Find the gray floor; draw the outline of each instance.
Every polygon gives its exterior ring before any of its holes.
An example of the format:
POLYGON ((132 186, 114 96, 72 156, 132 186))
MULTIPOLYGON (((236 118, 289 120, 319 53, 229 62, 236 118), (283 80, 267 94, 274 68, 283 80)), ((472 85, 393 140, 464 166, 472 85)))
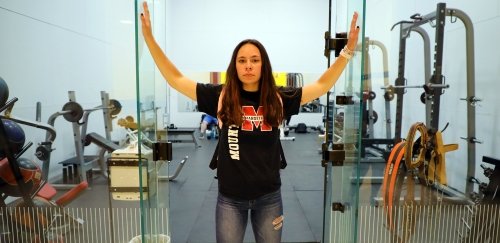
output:
MULTIPOLYGON (((169 183, 169 211, 171 242, 178 243, 191 242, 208 243, 215 242, 215 223, 214 216, 217 193, 217 181, 214 177, 215 172, 207 167, 212 156, 217 140, 199 140, 201 147, 197 147, 192 143, 173 143, 173 160, 170 165, 168 174, 172 175, 182 159, 187 155, 189 158, 177 178, 169 183)), ((325 169, 321 165, 320 145, 317 132, 312 131, 306 134, 298 134, 291 132, 289 136, 296 136, 295 141, 282 141, 289 167, 282 171, 282 191, 285 221, 283 232, 282 242, 320 242, 322 238, 323 213, 324 173, 325 169)), ((71 208, 108 208, 111 204, 113 208, 132 209, 131 214, 139 214, 136 209, 140 204, 136 201, 129 202, 113 200, 109 200, 107 180, 101 176, 96 176, 91 183, 91 188, 66 207, 71 208)), ((346 186, 354 188, 350 191, 360 191, 360 200, 369 203, 377 195, 379 186, 362 185, 358 188, 353 184, 349 183, 342 186, 335 187, 332 191, 340 190, 344 191, 346 186)), ((123 224, 133 223, 140 220, 132 219, 129 215, 128 219, 115 219, 113 226, 115 230, 114 235, 128 239, 138 234, 138 225, 129 227, 137 232, 123 232, 123 224)), ((382 167, 365 166, 360 170, 361 176, 381 175, 382 167)), ((245 242, 255 242, 250 223, 245 236, 245 242)), ((94 230, 88 229, 93 234, 99 235, 102 230, 98 228, 94 230)), ((165 182, 160 185, 164 188, 165 182)))
MULTIPOLYGON (((216 144, 215 140, 206 140, 201 140, 201 148, 196 148, 191 144, 174 144, 174 161, 170 169, 171 174, 180 160, 187 155, 189 159, 176 180, 170 183, 170 215, 172 242, 215 242, 215 234, 214 215, 217 192, 217 180, 213 178, 216 173, 208 168, 208 164, 216 144)), ((282 171, 282 192, 284 203, 284 209, 285 221, 282 238, 283 242, 320 242, 322 233, 323 197, 323 184, 324 170, 320 163, 321 157, 318 152, 319 144, 317 140, 317 133, 313 132, 307 134, 297 134, 293 133, 289 134, 296 137, 296 141, 282 141, 289 167, 282 171)), ((254 237, 249 224, 245 237, 245 242, 253 242, 254 237)))
MULTIPOLYGON (((216 145, 217 140, 199 140, 199 148, 192 143, 173 143, 173 159, 168 168, 171 176, 185 156, 189 157, 178 177, 170 182, 161 182, 155 195, 160 197, 163 205, 154 208, 166 209, 168 200, 170 211, 163 210, 153 213, 162 219, 154 223, 157 227, 156 234, 170 232, 171 242, 178 243, 191 242, 208 243, 215 242, 215 223, 214 216, 217 193, 217 181, 214 177, 215 171, 209 170, 208 165, 216 145)), ((322 238, 324 185, 324 169, 321 165, 320 143, 317 132, 312 131, 305 134, 289 133, 295 137, 295 141, 282 141, 288 163, 288 167, 282 171, 282 191, 285 221, 283 229, 282 242, 320 242, 322 238)), ((146 215, 143 222, 147 222, 148 212, 140 211, 140 201, 126 201, 110 199, 108 179, 97 173, 89 182, 90 187, 64 208, 64 214, 54 214, 54 220, 59 220, 69 231, 62 232, 67 242, 127 242, 141 233, 140 217, 146 215), (68 216, 68 220, 56 215, 68 216)), ((361 202, 370 204, 377 195, 379 186, 374 186, 370 183, 357 184, 349 182, 349 177, 355 174, 350 165, 346 169, 334 170, 341 173, 332 190, 332 194, 338 193, 350 197, 354 196, 353 192, 359 192, 361 202)), ((383 167, 367 163, 360 167, 360 176, 370 176, 381 175, 383 167)), ((244 242, 255 242, 250 224, 248 224, 244 242)), ((57 199, 66 190, 60 190, 57 199)), ((8 222, 0 225, 13 225, 8 222)), ((332 178, 337 176, 332 173, 332 178)))
MULTIPOLYGON (((215 172, 209 169, 208 165, 216 144, 216 140, 200 140, 201 147, 197 148, 193 143, 174 143, 173 155, 174 159, 169 168, 172 175, 183 157, 190 156, 178 177, 170 183, 163 182, 156 195, 165 195, 165 185, 169 186, 169 196, 160 196, 168 199, 170 211, 162 210, 153 214, 163 217, 157 227, 156 234, 169 232, 173 243, 195 242, 204 243, 215 242, 214 214, 217 194, 217 181, 214 177, 215 172)), ((319 145, 317 132, 311 132, 307 134, 289 134, 296 137, 295 141, 282 141, 289 167, 282 171, 282 193, 284 201, 285 221, 282 242, 320 242, 322 238, 323 212, 323 191, 324 169, 321 165, 321 157, 318 151, 319 145)), ((97 174, 91 182, 91 187, 64 209, 70 220, 60 220, 61 225, 72 224, 70 231, 63 232, 65 242, 95 242, 99 243, 118 242, 128 242, 133 238, 141 234, 140 217, 146 213, 139 209, 139 201, 128 201, 110 200, 108 190, 108 180, 97 174)), ((343 195, 342 202, 349 204, 350 200, 358 195, 361 208, 358 215, 361 219, 357 229, 364 233, 360 236, 362 242, 389 242, 394 236, 385 226, 386 219, 385 208, 376 206, 374 199, 380 197, 380 180, 376 178, 382 176, 385 163, 371 161, 359 164, 345 164, 341 167, 334 167, 332 174, 333 185, 332 194, 343 195), (349 178, 356 175, 363 177, 360 184, 355 183, 349 178)), ((425 216, 419 219, 419 232, 440 231, 443 238, 428 239, 429 234, 415 234, 416 242, 457 242, 458 235, 449 232, 467 232, 460 223, 450 227, 448 232, 441 230, 455 220, 458 213, 471 211, 465 207, 461 210, 453 209, 436 210, 433 205, 418 212, 425 216), (453 220, 449 220, 443 212, 449 213, 453 220)), ((342 214, 334 212, 332 227, 332 238, 326 241, 337 242, 346 242, 344 238, 350 236, 352 220, 348 216, 353 214, 342 214)), ((244 242, 254 242, 251 225, 248 226, 244 242)), ((7 217, 7 222, 0 225, 11 225, 7 217)), ((500 212, 493 207, 493 214, 500 212)), ((165 208, 165 204, 158 208, 165 208)))

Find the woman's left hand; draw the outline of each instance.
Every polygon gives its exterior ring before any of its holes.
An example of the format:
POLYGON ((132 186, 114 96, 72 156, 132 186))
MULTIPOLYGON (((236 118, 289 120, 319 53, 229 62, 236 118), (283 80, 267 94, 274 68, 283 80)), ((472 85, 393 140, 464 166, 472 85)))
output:
POLYGON ((348 36, 347 48, 352 51, 355 51, 357 45, 359 32, 360 30, 359 26, 357 26, 358 13, 356 12, 354 12, 351 22, 350 29, 348 36))

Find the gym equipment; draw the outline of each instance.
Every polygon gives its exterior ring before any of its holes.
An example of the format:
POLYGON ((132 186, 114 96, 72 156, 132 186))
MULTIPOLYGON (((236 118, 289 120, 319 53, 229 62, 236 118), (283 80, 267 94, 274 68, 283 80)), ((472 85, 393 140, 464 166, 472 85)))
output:
POLYGON ((296 127, 295 128, 295 133, 308 133, 307 126, 305 123, 298 123, 296 127))
MULTIPOLYGON (((467 97, 462 99, 467 101, 467 137, 462 138, 468 141, 467 150, 467 178, 475 177, 475 144, 480 142, 475 135, 475 104, 482 100, 475 96, 474 51, 474 33, 472 21, 465 13, 458 9, 446 8, 446 3, 438 3, 435 12, 422 16, 417 14, 412 16, 412 21, 401 21, 395 24, 393 27, 400 25, 399 60, 398 77, 395 84, 396 87, 406 86, 404 76, 406 41, 411 31, 418 30, 419 35, 426 32, 418 28, 419 26, 429 23, 435 27, 435 34, 433 74, 425 82, 428 88, 425 93, 426 109, 426 128, 437 130, 439 123, 439 119, 440 97, 446 87, 443 81, 445 80, 442 74, 443 46, 445 21, 447 16, 451 16, 454 23, 458 18, 462 21, 465 27, 466 40, 467 80, 467 97)), ((404 88, 397 88, 395 92, 397 96, 395 139, 397 141, 401 140, 401 129, 403 98, 404 88)), ((466 179, 466 185, 465 194, 470 195, 473 191, 473 183, 466 179)), ((431 66, 429 62, 425 67, 431 66)), ((426 49, 425 54, 430 53, 426 49)), ((428 40, 428 37, 423 40, 428 40)))
MULTIPOLYGON (((8 140, 8 146, 14 155, 18 153, 22 150, 25 143, 25 134, 23 129, 15 122, 11 120, 3 119, 1 119, 2 122, 5 129, 8 140)), ((0 157, 4 157, 4 152, 0 147, 0 157)))
MULTIPOLYGON (((48 120, 49 125, 54 126, 57 117, 62 116, 68 121, 72 123, 73 133, 76 155, 61 162, 63 166, 63 183, 53 185, 58 188, 72 188, 74 185, 92 178, 93 172, 100 172, 106 177, 105 152, 110 152, 118 147, 111 144, 112 121, 121 110, 122 106, 118 101, 110 99, 108 93, 101 91, 101 105, 95 107, 90 109, 83 109, 81 105, 76 102, 76 96, 74 91, 68 91, 69 101, 63 105, 62 110, 51 115, 48 120), (93 133, 87 136, 87 130, 90 113, 102 109, 105 127, 105 137, 93 133), (89 144, 93 140, 101 149, 97 155, 84 155, 84 147, 89 144), (97 162, 100 168, 93 168, 94 162, 97 162)), ((41 149, 42 155, 45 149, 41 149)))
MULTIPOLYGON (((41 169, 32 161, 25 158, 20 158, 16 160, 21 172, 22 178, 28 189, 27 193, 32 194, 36 193, 40 188, 42 181, 41 169)), ((0 161, 0 192, 7 196, 16 197, 21 197, 22 193, 18 189, 18 185, 14 176, 12 173, 12 168, 11 168, 7 158, 2 158, 0 161)))
MULTIPOLYGON (((462 242, 500 242, 500 236, 498 233, 498 218, 491 216, 491 211, 483 207, 478 207, 478 205, 483 205, 487 207, 500 204, 500 195, 497 190, 500 186, 500 160, 489 156, 483 156, 481 161, 488 165, 482 164, 483 173, 488 179, 490 183, 481 182, 475 178, 471 178, 471 180, 479 184, 479 194, 474 195, 476 204, 472 209, 473 214, 470 220, 468 230, 465 235, 462 235, 462 242)), ((467 221, 463 217, 462 220, 467 221)))
POLYGON ((189 137, 189 139, 176 138, 174 139, 170 137, 169 137, 169 141, 173 143, 183 143, 185 142, 190 143, 194 143, 194 144, 196 148, 201 147, 195 135, 195 130, 197 129, 191 128, 176 128, 178 127, 172 128, 168 127, 164 130, 157 130, 157 132, 158 136, 162 137, 164 133, 168 136, 185 136, 184 135, 189 137))
MULTIPOLYGON (((384 93, 385 109, 385 138, 375 138, 374 129, 374 125, 379 119, 379 114, 373 109, 373 104, 377 96, 373 89, 372 84, 370 47, 378 47, 382 53, 382 57, 384 85, 389 86, 388 71, 387 50, 384 44, 378 41, 365 37, 364 42, 358 45, 356 49, 358 51, 362 51, 363 53, 364 66, 362 104, 361 149, 361 162, 376 163, 385 163, 389 155, 391 149, 394 145, 394 140, 392 136, 391 125, 391 107, 390 103, 392 99, 386 98, 388 93, 384 93)), ((383 176, 363 176, 358 179, 369 182, 374 183, 382 181, 383 176)), ((356 182, 356 178, 353 178, 352 182, 356 182)))
POLYGON ((453 151, 458 149, 458 144, 448 144, 444 145, 443 142, 441 131, 437 131, 436 133, 431 136, 432 137, 430 145, 433 149, 431 151, 431 155, 428 164, 427 179, 429 184, 434 184, 435 180, 441 185, 447 186, 446 170, 445 153, 453 151))
POLYGON ((147 200, 149 196, 156 194, 156 189, 154 186, 158 183, 148 183, 157 179, 155 178, 151 178, 147 175, 155 175, 152 172, 152 168, 147 165, 152 161, 152 150, 145 147, 139 144, 132 144, 124 148, 113 151, 110 158, 108 158, 109 176, 109 190, 113 199, 116 200, 137 201, 141 200, 141 192, 143 192, 143 200, 147 200), (139 146, 142 146, 141 153, 139 153, 139 146))
POLYGON ((55 201, 51 201, 57 192, 48 182, 49 161, 51 149, 51 143, 56 136, 55 130, 50 126, 37 122, 20 119, 12 116, 11 111, 18 98, 15 98, 0 108, 0 112, 9 109, 4 115, 0 116, 2 120, 0 127, 0 143, 5 157, 0 160, 0 192, 1 196, 0 209, 4 218, 2 222, 7 224, 7 232, 2 233, 2 238, 14 242, 19 242, 22 237, 18 234, 28 234, 44 242, 50 237, 58 235, 79 224, 79 223, 59 209, 73 200, 88 187, 87 183, 82 183, 64 194, 55 201), (43 143, 47 153, 42 156, 43 169, 39 168, 37 164, 30 160, 19 157, 34 143, 30 142, 24 146, 20 150, 14 146, 10 146, 7 141, 14 141, 9 136, 23 137, 23 145, 26 136, 19 125, 12 126, 18 123, 47 131, 48 141, 43 143), (12 203, 13 207, 8 207, 6 200, 9 196, 18 198, 12 203), (12 132, 12 127, 15 127, 15 132, 12 132))
POLYGON ((124 200, 128 201, 145 200, 156 195, 157 190, 156 186, 159 180, 165 180, 172 181, 177 177, 188 158, 188 155, 181 161, 174 174, 170 176, 161 176, 158 172, 164 165, 172 160, 172 152, 171 143, 160 144, 155 142, 152 149, 136 143, 131 144, 124 148, 113 151, 108 159, 108 165, 110 173, 109 178, 111 197, 115 200, 124 200), (157 152, 163 153, 161 155, 155 154, 157 152), (143 197, 141 200, 141 192, 143 197), (142 148, 139 150, 139 145, 142 148), (166 147, 160 147, 164 145, 166 147))
MULTIPOLYGON (((389 80, 388 59, 387 50, 384 44, 379 41, 366 38, 366 47, 364 51, 367 56, 365 58, 366 61, 369 62, 370 57, 369 56, 369 47, 371 46, 378 47, 382 53, 383 75, 384 81, 384 85, 389 85, 389 80)), ((392 138, 391 131, 391 114, 390 99, 385 99, 385 111, 386 133, 386 138, 392 138)), ((370 63, 366 63, 366 67, 368 71, 368 73, 364 75, 367 77, 370 82, 369 90, 371 91, 368 99, 370 103, 375 99, 375 94, 372 90, 371 81, 371 66, 367 65, 370 63)), ((371 120, 371 118, 369 124, 370 134, 370 138, 373 138, 373 123, 377 122, 371 120)), ((368 115, 369 119, 375 115, 370 112, 373 111, 373 107, 369 104, 368 115)))
MULTIPOLYGON (((160 181, 163 180, 172 181, 176 179, 180 173, 180 172, 187 161, 189 157, 187 156, 185 156, 179 163, 179 164, 176 169, 172 175, 159 175, 157 176, 160 181)), ((168 161, 169 163, 172 161, 168 161)))
POLYGON ((319 98, 318 98, 305 104, 301 106, 301 112, 319 113, 323 112, 322 111, 322 109, 323 105, 320 102, 319 98))
MULTIPOLYGON (((138 131, 137 129, 138 127, 137 123, 135 123, 133 116, 126 116, 125 118, 121 118, 118 120, 118 124, 126 129, 128 138, 128 147, 132 146, 132 148, 137 145, 139 140, 137 135, 138 131)), ((184 160, 181 160, 175 171, 173 175, 159 175, 156 177, 160 180, 165 180, 172 181, 176 179, 189 157, 185 156, 184 160)), ((146 135, 142 134, 141 138, 142 142, 142 146, 146 147, 146 152, 152 149, 155 143, 149 139, 146 135)), ((118 155, 121 153, 117 151, 118 155)), ((169 163, 172 161, 168 161, 169 163)))
POLYGON ((93 143, 100 147, 108 152, 112 152, 115 150, 120 148, 121 146, 113 142, 108 140, 102 136, 96 133, 92 132, 93 133, 88 133, 85 137, 85 144, 89 143, 87 144, 93 143))
POLYGON ((0 78, 0 107, 4 106, 8 99, 9 95, 9 91, 8 86, 5 80, 1 77, 0 78))
POLYGON ((83 109, 79 103, 72 101, 70 101, 64 104, 61 112, 58 112, 58 114, 63 115, 63 116, 67 121, 72 122, 78 122, 82 118, 84 113, 83 109))
POLYGON ((412 125, 405 140, 395 145, 389 157, 384 173, 384 178, 382 188, 382 193, 387 216, 387 227, 393 233, 393 237, 403 242, 407 242, 414 232, 418 213, 416 209, 417 202, 415 194, 415 185, 420 185, 420 195, 419 200, 421 205, 432 204, 439 204, 448 197, 442 190, 442 186, 447 186, 445 153, 458 149, 458 144, 452 144, 444 145, 441 133, 444 131, 436 131, 430 130, 421 122, 417 122, 412 125), (406 187, 403 205, 400 202, 400 198, 405 184, 406 187), (398 226, 394 223, 398 221, 398 218, 402 218, 402 226, 398 226), (403 206, 403 212, 396 212, 399 205, 403 206), (420 133, 420 137, 415 140, 417 132, 420 133))
POLYGON ((218 139, 218 131, 216 126, 211 125, 211 126, 208 127, 206 131, 206 135, 207 139, 210 139, 215 138, 213 139, 218 139))
POLYGON ((300 73, 287 73, 287 87, 302 87, 303 85, 303 75, 300 73))
MULTIPOLYGON (((131 116, 125 116, 127 117, 118 119, 117 124, 122 127, 126 130, 127 136, 124 142, 122 143, 127 144, 131 144, 138 143, 139 141, 138 129, 138 125, 135 121, 135 119, 131 116)), ((149 148, 152 148, 153 141, 145 134, 141 132, 141 140, 143 145, 149 148)))
POLYGON ((290 129, 289 124, 290 118, 286 118, 282 123, 282 126, 280 128, 280 140, 289 141, 295 141, 295 137, 289 136, 289 133, 290 129))

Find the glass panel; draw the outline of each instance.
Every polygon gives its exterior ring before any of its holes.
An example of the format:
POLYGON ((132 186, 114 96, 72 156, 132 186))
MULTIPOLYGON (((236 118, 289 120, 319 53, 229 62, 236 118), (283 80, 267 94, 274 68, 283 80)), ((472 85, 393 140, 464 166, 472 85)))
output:
POLYGON ((335 91, 330 95, 329 110, 332 126, 331 131, 332 146, 331 150, 334 154, 332 159, 340 155, 336 152, 345 152, 345 161, 331 161, 326 165, 325 213, 323 242, 357 242, 357 233, 358 196, 359 190, 358 185, 359 169, 360 127, 362 116, 361 111, 363 95, 361 88, 363 87, 363 74, 364 56, 362 52, 363 48, 364 20, 364 1, 349 1, 348 6, 336 6, 337 9, 347 9, 341 10, 336 14, 345 13, 345 19, 337 21, 337 29, 345 31, 349 29, 352 15, 355 11, 359 13, 358 24, 362 31, 359 35, 359 42, 356 53, 347 66, 342 77, 335 86, 335 91), (333 107, 333 100, 337 101, 333 107))
POLYGON ((478 10, 475 6, 463 3, 418 3, 414 6, 407 7, 394 1, 386 1, 396 4, 367 2, 367 14, 364 55, 365 84, 363 91, 376 93, 364 98, 361 134, 362 139, 361 158, 359 163, 359 179, 358 242, 499 242, 499 196, 490 193, 500 182, 498 178, 500 159, 476 155, 476 110, 478 101, 475 97, 474 65, 474 25, 468 14, 478 10), (388 10, 386 6, 393 6, 394 17, 380 18, 380 13, 388 10), (389 66, 387 60, 392 60, 389 66))
POLYGON ((0 127, 0 242, 129 242, 136 236, 141 236, 138 183, 138 166, 113 166, 113 158, 123 153, 125 148, 133 142, 137 134, 125 129, 120 120, 126 117, 137 120, 135 64, 134 1, 62 1, 50 8, 45 2, 13 1, 0 1, 0 27, 3 36, 0 46, 0 76, 4 83, 0 82, 0 116, 2 120, 0 127), (5 142, 12 139, 8 133, 13 133, 16 138, 11 145, 5 142), (4 106, 6 101, 12 101, 8 107, 4 106))
MULTIPOLYGON (((163 96, 156 93, 156 90, 162 90, 156 87, 156 67, 142 36, 141 23, 139 17, 143 10, 142 1, 135 1, 136 7, 136 61, 137 83, 138 132, 139 145, 138 149, 141 159, 142 164, 139 168, 139 175, 141 179, 141 212, 142 242, 170 242, 170 234, 168 216, 169 201, 168 172, 168 161, 161 160, 153 161, 152 150, 152 144, 156 142, 159 134, 158 130, 163 126, 157 124, 158 120, 158 110, 165 107, 167 102, 159 100, 163 96)), ((165 3, 156 1, 148 1, 149 10, 154 33, 157 39, 159 34, 161 34, 165 23, 165 3)), ((158 79, 164 85, 162 77, 158 79)))

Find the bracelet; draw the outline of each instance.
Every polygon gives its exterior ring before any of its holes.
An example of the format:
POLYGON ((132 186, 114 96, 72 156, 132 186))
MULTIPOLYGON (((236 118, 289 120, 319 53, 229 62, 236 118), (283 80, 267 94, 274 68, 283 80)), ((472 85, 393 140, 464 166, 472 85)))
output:
POLYGON ((340 55, 341 56, 342 56, 348 60, 349 60, 353 57, 355 53, 348 48, 347 45, 341 50, 340 55))

